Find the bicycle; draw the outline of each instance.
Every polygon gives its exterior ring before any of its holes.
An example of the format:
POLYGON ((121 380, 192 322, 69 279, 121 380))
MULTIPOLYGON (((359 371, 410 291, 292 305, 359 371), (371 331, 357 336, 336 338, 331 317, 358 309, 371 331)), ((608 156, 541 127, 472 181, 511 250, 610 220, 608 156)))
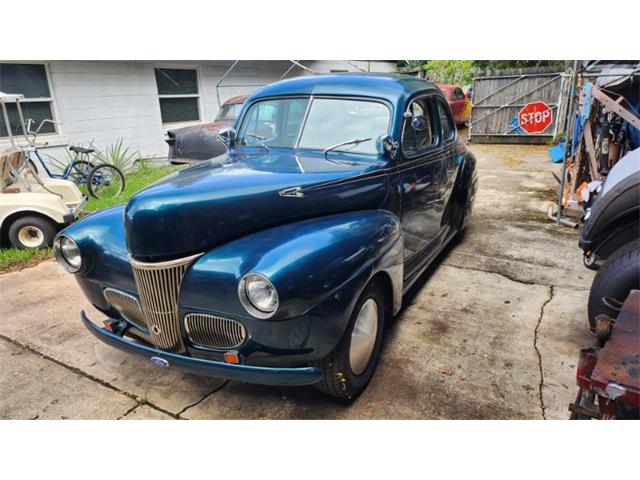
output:
POLYGON ((89 194, 95 198, 113 198, 119 195, 124 191, 125 183, 125 176, 116 166, 106 163, 95 165, 89 160, 89 155, 95 151, 94 149, 71 145, 68 149, 76 155, 61 173, 57 173, 50 171, 46 164, 42 159, 36 146, 36 138, 45 123, 61 124, 45 118, 34 132, 31 128, 34 119, 28 119, 26 127, 26 138, 29 145, 25 150, 26 161, 24 165, 28 165, 37 173, 36 161, 43 167, 49 177, 59 179, 70 180, 79 185, 86 185, 89 194))

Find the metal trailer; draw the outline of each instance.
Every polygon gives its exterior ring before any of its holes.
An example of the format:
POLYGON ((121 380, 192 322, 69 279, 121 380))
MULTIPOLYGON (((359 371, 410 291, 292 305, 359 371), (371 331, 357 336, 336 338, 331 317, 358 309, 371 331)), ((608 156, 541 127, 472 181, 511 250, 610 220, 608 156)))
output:
POLYGON ((570 404, 571 419, 640 419, 640 290, 632 290, 615 320, 605 315, 599 315, 595 335, 599 346, 581 350, 577 371, 577 382, 579 389, 576 400, 570 404))

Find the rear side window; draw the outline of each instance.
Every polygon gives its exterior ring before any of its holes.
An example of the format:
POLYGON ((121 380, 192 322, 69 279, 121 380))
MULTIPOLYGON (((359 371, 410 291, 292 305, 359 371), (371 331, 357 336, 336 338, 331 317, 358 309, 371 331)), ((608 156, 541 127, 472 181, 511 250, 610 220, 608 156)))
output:
POLYGON ((437 103, 439 120, 440 120, 441 137, 444 142, 452 140, 455 136, 455 129, 449 110, 448 106, 440 99, 437 103))
POLYGON ((409 107, 408 112, 412 115, 405 118, 404 122, 402 138, 402 145, 403 153, 408 156, 413 156, 422 152, 433 146, 437 141, 437 136, 435 128, 433 105, 428 99, 419 99, 412 102, 409 107))

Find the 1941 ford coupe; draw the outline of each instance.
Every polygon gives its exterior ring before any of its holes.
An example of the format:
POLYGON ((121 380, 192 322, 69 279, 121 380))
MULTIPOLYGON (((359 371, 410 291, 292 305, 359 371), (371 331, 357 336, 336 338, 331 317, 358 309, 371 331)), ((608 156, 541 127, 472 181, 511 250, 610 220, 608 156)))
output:
POLYGON ((459 140, 447 102, 441 91, 427 81, 412 76, 347 74, 298 78, 271 84, 249 97, 235 125, 219 133, 228 146, 226 154, 181 171, 135 194, 127 204, 103 210, 63 230, 54 242, 57 260, 75 276, 91 303, 109 317, 100 327, 81 312, 84 325, 99 339, 115 347, 147 358, 157 365, 213 376, 271 385, 316 385, 322 392, 344 399, 355 399, 367 386, 379 358, 384 322, 400 310, 404 294, 444 246, 465 227, 476 189, 475 159, 459 140))

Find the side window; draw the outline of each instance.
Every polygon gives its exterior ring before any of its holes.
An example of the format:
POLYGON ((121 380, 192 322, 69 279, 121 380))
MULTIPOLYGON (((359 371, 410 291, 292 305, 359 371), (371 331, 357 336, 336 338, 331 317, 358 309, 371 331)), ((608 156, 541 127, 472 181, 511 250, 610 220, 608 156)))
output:
POLYGON ((434 125, 433 105, 428 99, 419 99, 412 102, 409 107, 408 112, 411 113, 411 117, 405 118, 404 122, 402 138, 402 148, 405 155, 411 156, 419 153, 434 145, 437 141, 437 137, 434 125))
POLYGON ((457 100, 461 100, 465 98, 465 96, 463 92, 460 88, 456 88, 454 94, 454 98, 457 100))
POLYGON ((447 141, 452 140, 455 136, 455 130, 448 106, 441 100, 437 102, 438 107, 438 111, 440 123, 441 132, 443 141, 447 141))

